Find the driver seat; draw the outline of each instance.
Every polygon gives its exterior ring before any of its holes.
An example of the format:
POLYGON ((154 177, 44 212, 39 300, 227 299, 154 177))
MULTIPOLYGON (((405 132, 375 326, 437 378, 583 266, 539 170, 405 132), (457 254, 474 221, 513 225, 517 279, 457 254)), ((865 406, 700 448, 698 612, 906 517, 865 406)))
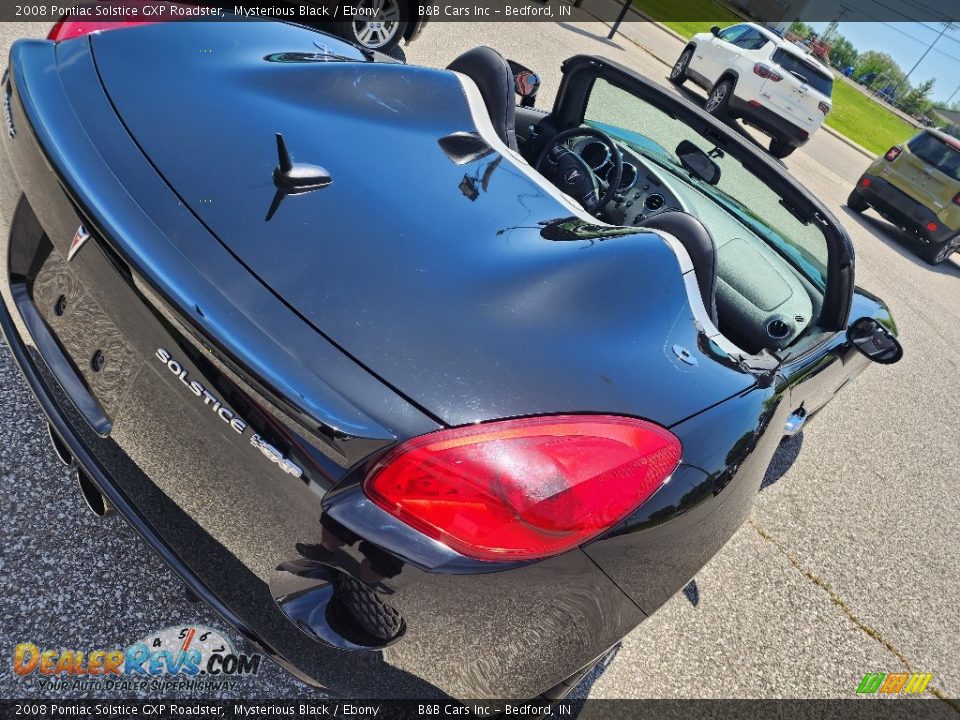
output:
POLYGON ((515 131, 514 76, 505 58, 498 52, 488 47, 480 46, 461 54, 448 65, 447 69, 467 76, 475 83, 479 90, 496 133, 511 150, 518 150, 515 131))
POLYGON ((691 259, 704 305, 714 325, 718 324, 716 301, 717 263, 717 251, 715 242, 705 225, 700 220, 688 213, 680 211, 666 211, 639 222, 639 227, 663 231, 675 237, 685 248, 691 259))

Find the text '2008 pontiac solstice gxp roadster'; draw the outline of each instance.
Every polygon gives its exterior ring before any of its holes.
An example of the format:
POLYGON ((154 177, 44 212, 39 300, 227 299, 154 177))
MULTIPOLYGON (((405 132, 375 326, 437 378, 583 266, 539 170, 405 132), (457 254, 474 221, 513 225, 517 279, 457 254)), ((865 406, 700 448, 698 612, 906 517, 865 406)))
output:
POLYGON ((487 48, 471 49, 444 70, 410 66, 293 24, 239 21, 170 23, 14 43, 3 85, 2 210, 11 227, 0 243, 3 332, 49 422, 53 444, 95 510, 115 507, 192 589, 299 678, 356 696, 558 697, 627 633, 687 583, 745 521, 774 451, 872 361, 891 364, 902 355, 891 314, 878 298, 854 286, 854 259, 849 237, 827 209, 745 139, 675 94, 602 57, 568 59, 552 111, 535 108, 536 76, 487 48))

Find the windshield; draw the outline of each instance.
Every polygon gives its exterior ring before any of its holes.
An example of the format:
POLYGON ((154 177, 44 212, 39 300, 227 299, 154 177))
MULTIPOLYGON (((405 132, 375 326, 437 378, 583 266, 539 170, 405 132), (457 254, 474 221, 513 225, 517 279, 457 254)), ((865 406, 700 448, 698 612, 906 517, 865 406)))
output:
POLYGON ((955 180, 960 180, 960 148, 950 144, 929 133, 925 132, 912 139, 908 144, 910 151, 918 158, 955 180))
POLYGON ((828 256, 827 241, 821 230, 813 224, 801 222, 787 207, 780 196, 729 152, 716 153, 716 142, 636 96, 599 78, 594 84, 585 113, 585 122, 604 131, 635 153, 654 163, 700 195, 708 198, 712 205, 735 217, 739 223, 780 253, 821 291, 825 288, 828 256), (710 155, 722 172, 714 186, 699 180, 683 167, 675 149, 685 140, 691 142, 710 155))
POLYGON ((833 85, 833 78, 811 63, 783 49, 777 49, 774 54, 772 59, 780 68, 796 77, 825 96, 831 98, 833 85))

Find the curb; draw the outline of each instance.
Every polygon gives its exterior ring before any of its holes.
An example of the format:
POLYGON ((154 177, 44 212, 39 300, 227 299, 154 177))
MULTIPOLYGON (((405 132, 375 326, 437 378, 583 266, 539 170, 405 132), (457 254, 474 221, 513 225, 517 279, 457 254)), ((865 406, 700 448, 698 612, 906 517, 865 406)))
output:
MULTIPOLYGON (((689 38, 684 37, 670 28, 640 13, 639 14, 661 30, 670 35, 685 45, 689 42, 689 38)), ((662 58, 660 62, 666 62, 662 58)))
MULTIPOLYGON (((631 11, 647 22, 654 25, 662 31, 685 44, 690 41, 689 40, 667 26, 661 23, 642 11, 635 9, 631 7, 631 11)), ((659 61, 666 63, 663 59, 654 55, 659 61)))
POLYGON ((821 128, 845 144, 872 160, 877 158, 877 154, 870 151, 831 127, 825 124, 822 124, 821 128))

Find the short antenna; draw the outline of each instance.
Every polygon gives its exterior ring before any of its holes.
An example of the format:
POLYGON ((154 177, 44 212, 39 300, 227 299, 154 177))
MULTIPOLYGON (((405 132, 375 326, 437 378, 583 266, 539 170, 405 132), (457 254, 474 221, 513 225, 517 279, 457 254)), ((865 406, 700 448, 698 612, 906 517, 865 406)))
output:
POLYGON ((293 165, 292 159, 288 151, 282 134, 278 132, 276 136, 277 147, 279 159, 279 167, 282 172, 287 173, 292 169, 293 165))

